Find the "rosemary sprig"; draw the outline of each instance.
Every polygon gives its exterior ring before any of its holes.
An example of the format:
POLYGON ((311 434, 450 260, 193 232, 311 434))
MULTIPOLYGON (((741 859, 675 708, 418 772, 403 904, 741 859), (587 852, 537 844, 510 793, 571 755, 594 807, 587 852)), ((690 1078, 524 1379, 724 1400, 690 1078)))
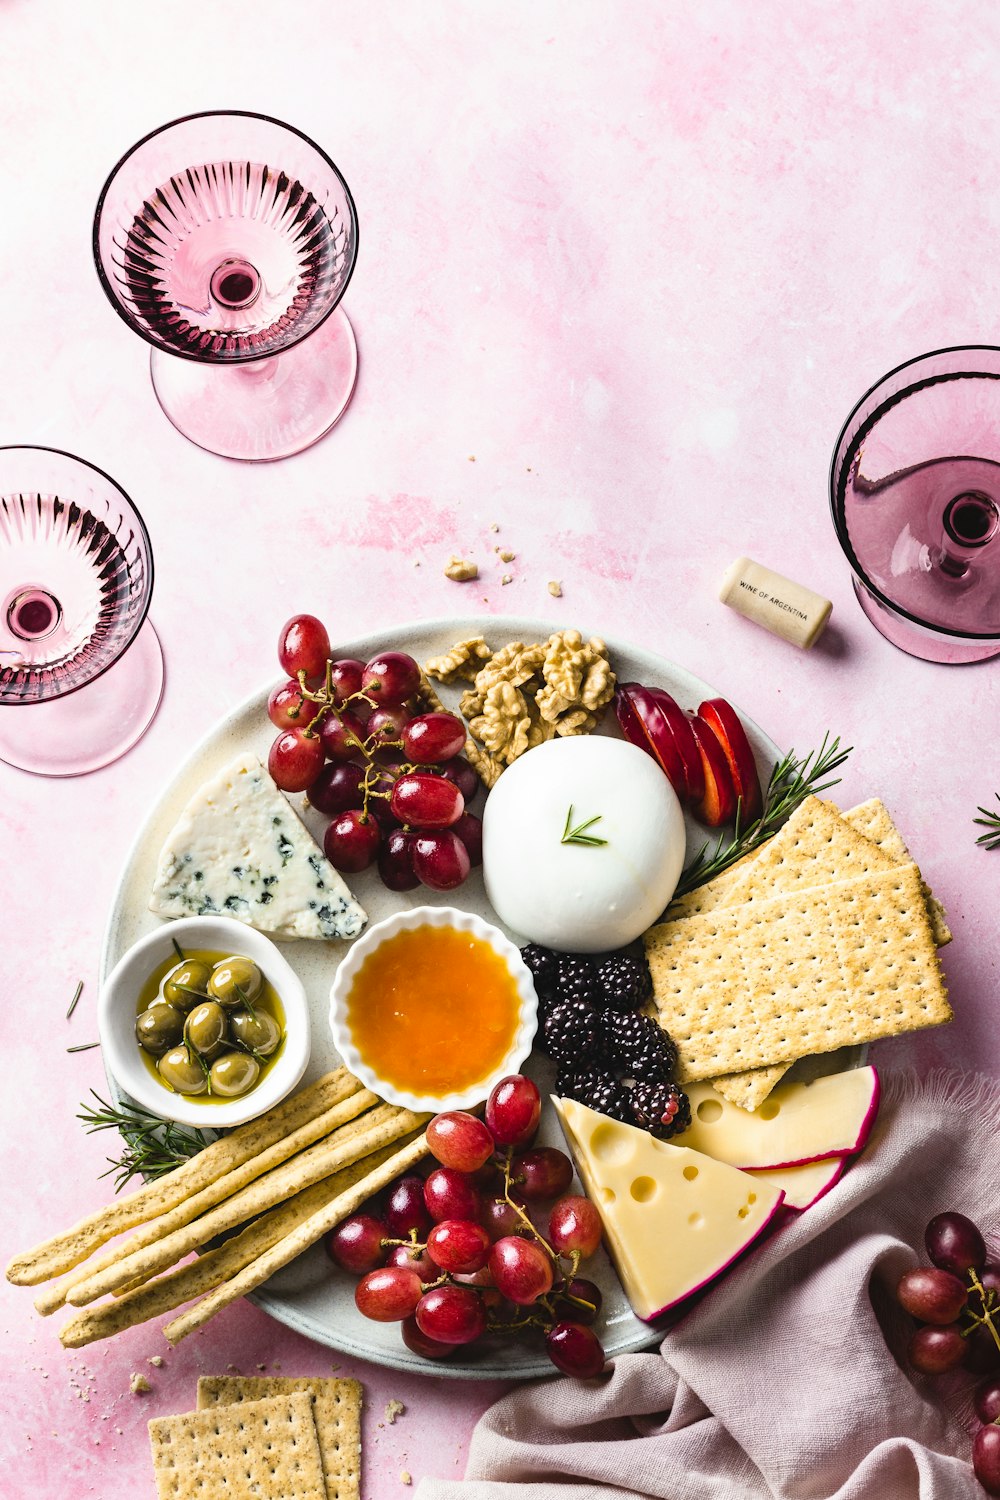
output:
POLYGON ((103 1177, 115 1172, 115 1190, 120 1191, 133 1176, 140 1175, 148 1180, 164 1175, 205 1148, 210 1142, 202 1130, 180 1126, 149 1113, 136 1104, 117 1108, 108 1104, 91 1090, 99 1109, 82 1102, 77 1115, 88 1134, 107 1129, 118 1129, 125 1144, 120 1158, 107 1157, 110 1167, 103 1177))
POLYGON ((602 820, 602 815, 597 815, 572 827, 574 810, 572 804, 569 807, 561 840, 562 844, 594 847, 607 846, 608 840, 588 832, 596 823, 602 820))
POLYGON ((800 758, 792 749, 773 768, 764 797, 761 815, 744 826, 739 806, 732 834, 723 833, 714 847, 707 843, 683 870, 675 892, 675 898, 684 895, 711 880, 773 836, 794 810, 810 795, 818 795, 837 783, 840 778, 831 776, 845 762, 853 747, 841 749, 839 737, 831 738, 827 732, 818 750, 800 758))
MULTIPOLYGON (((976 845, 989 849, 1000 847, 1000 813, 980 806, 976 809, 982 816, 973 820, 974 824, 985 828, 989 830, 976 838, 976 845)), ((996 793, 995 797, 1000 803, 1000 793, 996 793)))

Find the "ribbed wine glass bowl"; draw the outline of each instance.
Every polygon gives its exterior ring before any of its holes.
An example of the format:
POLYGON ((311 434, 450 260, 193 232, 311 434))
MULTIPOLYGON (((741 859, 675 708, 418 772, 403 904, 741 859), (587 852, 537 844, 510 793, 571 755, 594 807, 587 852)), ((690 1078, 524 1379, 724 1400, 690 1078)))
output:
POLYGON ((50 775, 71 775, 93 770, 119 757, 140 737, 156 712, 162 689, 162 657, 155 633, 146 620, 153 584, 152 554, 143 520, 123 490, 101 470, 65 452, 38 447, 0 447, 0 759, 19 768, 50 775))
POLYGON ((890 372, 860 400, 841 432, 831 466, 831 506, 839 541, 853 570, 855 593, 867 617, 887 639, 910 655, 946 664, 977 662, 1000 654, 1000 347, 976 346, 941 350, 915 359, 890 372))
POLYGON ((114 168, 99 198, 94 227, 94 254, 101 282, 116 311, 152 346, 151 372, 158 401, 175 426, 198 445, 228 457, 257 461, 280 458, 307 448, 333 426, 349 402, 357 374, 357 350, 351 325, 338 305, 351 276, 357 252, 357 220, 351 193, 331 158, 299 131, 265 116, 233 111, 193 115, 160 128, 134 146, 114 168))

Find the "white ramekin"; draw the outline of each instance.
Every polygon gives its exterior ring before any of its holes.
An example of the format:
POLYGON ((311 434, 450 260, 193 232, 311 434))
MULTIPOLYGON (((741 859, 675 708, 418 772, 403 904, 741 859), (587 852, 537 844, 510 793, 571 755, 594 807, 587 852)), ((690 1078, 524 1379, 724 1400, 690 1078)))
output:
MULTIPOLYGON (((537 999, 531 975, 517 948, 501 931, 474 914, 449 907, 426 906, 399 912, 374 925, 354 943, 337 970, 331 991, 330 1022, 334 1042, 346 1066, 369 1088, 390 1103, 415 1110, 437 1112, 468 1107, 483 1101, 502 1078, 517 1071, 529 1054, 537 1024, 537 999), (441 1095, 419 1095, 406 1092, 382 1078, 361 1058, 347 1024, 347 1000, 355 977, 368 956, 381 944, 402 931, 424 926, 443 927, 465 932, 489 944, 505 962, 519 995, 519 1021, 512 1045, 494 1072, 471 1087, 441 1095)), ((448 1047, 448 1038, 442 1037, 442 1047, 448 1047)))
POLYGON ((273 942, 244 923, 225 917, 199 916, 171 921, 139 940, 119 961, 102 987, 98 1008, 99 1032, 104 1062, 120 1087, 142 1107, 169 1120, 201 1127, 229 1128, 255 1118, 280 1102, 301 1081, 310 1053, 310 1019, 304 986, 273 942), (157 1081, 148 1070, 134 1033, 139 993, 154 969, 174 953, 174 941, 183 949, 201 949, 252 958, 277 992, 285 1012, 286 1034, 281 1054, 254 1089, 245 1095, 225 1102, 202 1102, 198 1096, 182 1096, 157 1081))

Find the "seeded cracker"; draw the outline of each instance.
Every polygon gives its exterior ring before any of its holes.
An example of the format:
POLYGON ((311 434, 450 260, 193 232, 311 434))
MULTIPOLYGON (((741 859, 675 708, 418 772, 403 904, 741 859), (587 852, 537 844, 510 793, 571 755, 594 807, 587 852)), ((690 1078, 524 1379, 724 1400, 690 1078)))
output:
POLYGON ((298 1393, 193 1413, 155 1418, 148 1423, 159 1500, 275 1500, 326 1500, 320 1451, 310 1394, 298 1393))
POLYGON ((795 1060, 801 1057, 945 1022, 951 1017, 917 869, 909 864, 787 896, 753 902, 653 928, 645 938, 659 1020, 679 1046, 679 1079, 714 1078, 721 1074, 795 1060))
POLYGON ((358 1500, 360 1489, 362 1387, 355 1379, 314 1378, 220 1376, 199 1378, 196 1408, 200 1411, 256 1402, 263 1398, 284 1396, 302 1391, 313 1398, 313 1413, 320 1450, 327 1500, 358 1500))

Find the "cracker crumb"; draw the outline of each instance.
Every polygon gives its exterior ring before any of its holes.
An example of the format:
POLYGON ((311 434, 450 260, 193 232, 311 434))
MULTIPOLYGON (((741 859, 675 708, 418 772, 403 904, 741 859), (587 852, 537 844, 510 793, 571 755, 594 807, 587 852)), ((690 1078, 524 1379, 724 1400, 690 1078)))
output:
POLYGON ((413 566, 418 569, 421 565, 421 562, 418 558, 413 560, 413 566))
POLYGON ((549 594, 554 598, 562 597, 563 592, 561 582, 557 580, 550 580, 547 586, 549 594))
POLYGON ((468 455, 468 461, 473 463, 476 462, 476 455, 468 455))
POLYGON ((478 567, 474 562, 452 555, 444 569, 444 575, 453 581, 463 582, 478 579, 478 567))
POLYGON ((489 528, 491 532, 497 533, 500 529, 498 523, 494 522, 491 523, 489 528))
POLYGON ((394 1424, 398 1416, 404 1414, 406 1410, 405 1404, 397 1399, 392 1397, 387 1403, 385 1409, 385 1415, 386 1419, 390 1425, 394 1424))
POLYGON ((155 1355, 148 1358, 147 1363, 152 1366, 159 1368, 164 1365, 164 1360, 162 1356, 158 1355, 155 1355))
POLYGON ((408 1486, 412 1485, 412 1474, 406 1469, 400 1471, 400 1481, 403 1485, 408 1486))
POLYGON ((262 1371, 266 1369, 266 1364, 262 1363, 258 1363, 256 1367, 258 1370, 262 1371))
POLYGON ((135 1371, 130 1378, 130 1390, 132 1394, 142 1394, 150 1392, 152 1388, 148 1380, 144 1374, 135 1371))
POLYGON ((512 575, 508 574, 504 574, 501 578, 501 586, 505 586, 512 582, 512 575))
POLYGON ((515 560, 516 554, 508 549, 500 550, 500 557, 503 562, 509 563, 515 560))

